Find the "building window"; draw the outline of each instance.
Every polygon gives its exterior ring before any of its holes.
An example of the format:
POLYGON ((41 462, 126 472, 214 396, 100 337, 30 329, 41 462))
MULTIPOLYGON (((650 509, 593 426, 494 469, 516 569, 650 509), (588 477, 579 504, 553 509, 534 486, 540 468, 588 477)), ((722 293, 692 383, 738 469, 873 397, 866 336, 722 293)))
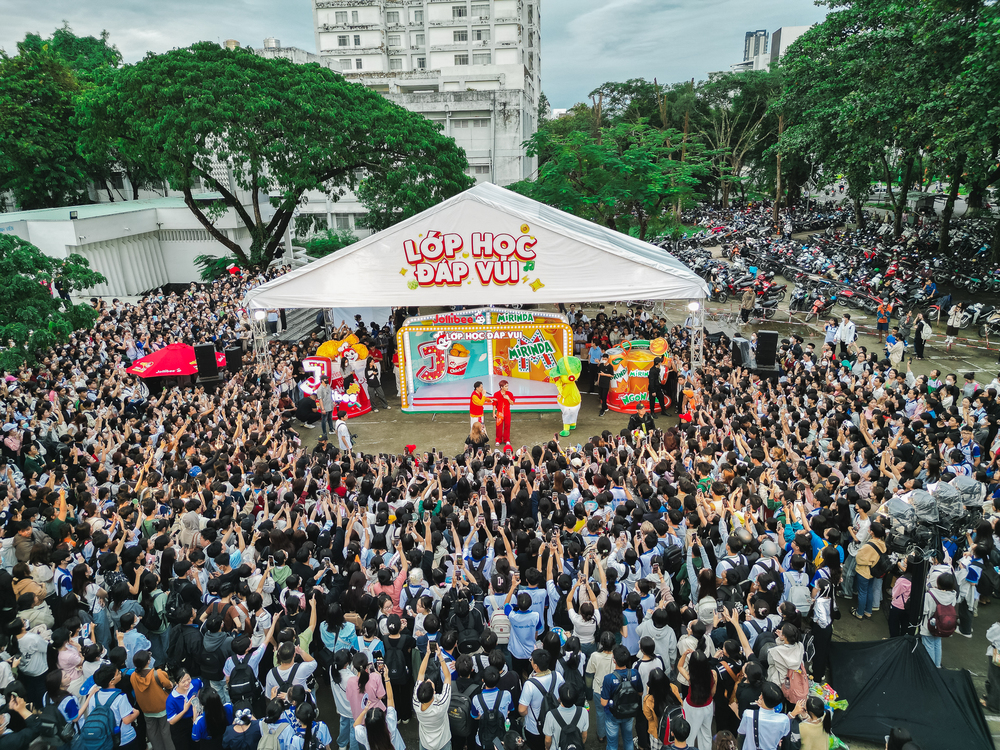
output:
POLYGON ((424 46, 425 42, 425 37, 424 33, 414 34, 414 45, 420 47, 424 46))
POLYGON ((387 11, 386 16, 386 24, 399 24, 399 11, 387 11))
POLYGON ((533 48, 533 35, 529 33, 528 38, 528 49, 533 48))
POLYGON ((399 47, 400 45, 401 36, 397 34, 388 35, 388 45, 391 47, 399 47))
POLYGON ((452 119, 452 127, 458 129, 463 129, 469 127, 469 119, 452 119))
POLYGON ((528 22, 529 24, 533 23, 533 6, 529 5, 528 8, 528 22))
POLYGON ((350 214, 336 214, 335 216, 337 229, 340 230, 350 229, 350 214))
POLYGON ((335 21, 337 25, 347 24, 348 20, 348 16, 347 11, 336 11, 335 14, 335 21))
POLYGON ((459 18, 468 16, 468 10, 466 6, 462 5, 463 6, 453 6, 452 8, 453 18, 459 18))
POLYGON ((473 3, 471 6, 471 16, 488 17, 490 14, 490 7, 489 3, 473 3))
POLYGON ((356 60, 355 58, 355 67, 358 71, 362 69, 362 60, 361 58, 357 58, 356 60))
POLYGON ((352 11, 351 14, 352 20, 352 24, 358 24, 359 22, 359 12, 357 11, 352 11))
POLYGON ((485 128, 489 126, 489 120, 482 118, 470 120, 473 128, 485 128))
POLYGON ((483 53, 473 53, 473 65, 487 65, 491 64, 491 52, 485 52, 483 53))
POLYGON ((337 38, 339 47, 345 47, 349 46, 349 35, 339 35, 337 38))
POLYGON ((416 57, 416 67, 418 70, 422 70, 426 69, 426 57, 416 57))
POLYGON ((490 167, 487 165, 474 165, 471 169, 472 174, 477 175, 489 175, 490 171, 490 167))
POLYGON ((123 174, 118 172, 113 172, 110 176, 110 183, 112 188, 116 190, 124 190, 123 174))
POLYGON ((398 71, 403 69, 403 60, 400 58, 390 58, 390 70, 396 70, 398 71))
POLYGON ((457 43, 468 42, 468 30, 457 30, 453 32, 453 42, 457 43))
POLYGON ((361 46, 361 36, 359 35, 354 35, 353 39, 354 41, 354 46, 361 46))
POLYGON ((414 10, 414 24, 422 24, 424 21, 424 17, 423 10, 414 10))
POLYGON ((454 63, 456 66, 467 65, 469 64, 469 58, 468 54, 459 54, 454 56, 454 63))
POLYGON ((352 70, 353 66, 351 59, 347 58, 348 59, 340 59, 340 67, 341 71, 348 71, 352 70))
POLYGON ((473 41, 484 41, 488 42, 490 39, 490 31, 487 27, 483 29, 473 29, 472 34, 473 41))

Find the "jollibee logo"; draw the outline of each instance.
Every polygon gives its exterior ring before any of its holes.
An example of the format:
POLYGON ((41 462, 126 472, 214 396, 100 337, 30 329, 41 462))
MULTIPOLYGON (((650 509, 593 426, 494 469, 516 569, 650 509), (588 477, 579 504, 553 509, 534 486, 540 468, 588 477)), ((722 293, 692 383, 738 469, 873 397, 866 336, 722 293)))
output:
MULTIPOLYGON (((412 266, 418 286, 459 286, 469 279, 478 279, 481 286, 518 284, 521 280, 522 263, 536 260, 534 248, 538 241, 526 233, 516 236, 504 233, 474 232, 468 239, 457 233, 442 233, 433 229, 416 240, 410 239, 403 242, 406 262, 412 266)), ((520 229, 529 229, 525 223, 520 229)))

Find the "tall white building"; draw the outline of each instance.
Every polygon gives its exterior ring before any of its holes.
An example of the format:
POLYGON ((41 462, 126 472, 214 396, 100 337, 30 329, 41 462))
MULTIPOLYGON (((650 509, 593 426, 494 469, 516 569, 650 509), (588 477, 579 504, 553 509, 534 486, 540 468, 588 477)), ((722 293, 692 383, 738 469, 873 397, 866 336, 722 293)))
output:
POLYGON ((768 36, 766 30, 759 30, 752 32, 746 32, 743 60, 730 66, 731 72, 743 72, 759 70, 767 71, 784 55, 790 45, 810 28, 810 26, 794 26, 780 28, 770 35, 770 51, 768 47, 768 36))
MULTIPOLYGON (((254 50, 258 55, 289 58, 296 62, 318 62, 343 74, 347 79, 368 86, 394 102, 442 125, 443 131, 464 149, 469 162, 469 174, 477 180, 505 185, 534 176, 538 160, 526 155, 522 144, 536 132, 540 84, 540 0, 313 0, 317 55, 273 45, 254 50)), ((304 213, 326 215, 325 224, 333 229, 351 229, 361 237, 368 233, 356 225, 365 209, 349 194, 334 203, 318 192, 301 208, 304 213)))

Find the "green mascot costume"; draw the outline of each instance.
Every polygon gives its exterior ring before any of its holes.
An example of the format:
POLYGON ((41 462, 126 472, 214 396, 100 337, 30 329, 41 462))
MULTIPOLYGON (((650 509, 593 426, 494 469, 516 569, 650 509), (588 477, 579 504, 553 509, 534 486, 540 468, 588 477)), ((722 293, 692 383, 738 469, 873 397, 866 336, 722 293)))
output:
POLYGON ((572 356, 561 358, 553 368, 548 371, 549 380, 556 384, 559 393, 557 400, 561 408, 563 423, 563 429, 560 433, 561 436, 569 436, 571 430, 575 429, 581 403, 581 396, 576 383, 582 370, 582 364, 580 359, 572 356))

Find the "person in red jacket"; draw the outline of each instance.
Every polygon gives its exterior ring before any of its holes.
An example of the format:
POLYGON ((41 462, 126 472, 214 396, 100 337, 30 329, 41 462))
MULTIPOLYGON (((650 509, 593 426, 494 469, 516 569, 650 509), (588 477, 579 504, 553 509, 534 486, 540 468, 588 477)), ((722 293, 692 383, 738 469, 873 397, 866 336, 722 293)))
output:
POLYGON ((499 384, 500 390, 493 395, 492 399, 493 403, 494 415, 496 422, 496 445, 502 445, 509 442, 510 438, 511 414, 511 407, 516 399, 508 390, 508 380, 501 380, 499 384))
POLYGON ((474 382, 474 390, 471 395, 470 400, 470 428, 476 423, 484 424, 484 406, 488 398, 485 394, 482 380, 474 382))

